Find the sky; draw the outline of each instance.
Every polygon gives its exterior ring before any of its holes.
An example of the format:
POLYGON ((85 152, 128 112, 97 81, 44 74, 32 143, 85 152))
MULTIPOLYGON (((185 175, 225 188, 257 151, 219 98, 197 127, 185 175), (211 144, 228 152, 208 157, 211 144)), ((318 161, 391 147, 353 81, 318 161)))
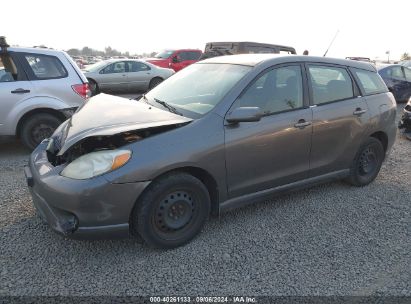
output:
POLYGON ((411 53, 411 1, 407 0, 371 1, 367 0, 304 0, 239 0, 235 1, 223 0, 161 0, 149 1, 131 0, 103 1, 89 0, 85 1, 73 0, 6 0, 2 5, 0 36, 6 36, 9 44, 24 46, 44 45, 57 49, 81 48, 85 46, 100 50, 108 46, 123 52, 129 51, 132 55, 172 48, 197 48, 203 50, 207 42, 228 41, 250 41, 293 46, 300 55, 306 48, 313 56, 322 56, 337 33, 335 40, 328 52, 327 57, 363 56, 386 61, 387 57, 386 51, 390 51, 390 59, 398 60, 404 52, 411 53))

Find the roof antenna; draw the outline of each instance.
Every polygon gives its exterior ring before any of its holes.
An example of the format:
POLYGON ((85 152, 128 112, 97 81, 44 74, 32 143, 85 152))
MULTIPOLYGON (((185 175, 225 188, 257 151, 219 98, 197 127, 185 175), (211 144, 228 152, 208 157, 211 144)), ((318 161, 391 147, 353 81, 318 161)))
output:
POLYGON ((327 49, 323 56, 324 58, 326 56, 330 48, 333 43, 339 32, 339 31, 338 29, 335 35, 327 49))

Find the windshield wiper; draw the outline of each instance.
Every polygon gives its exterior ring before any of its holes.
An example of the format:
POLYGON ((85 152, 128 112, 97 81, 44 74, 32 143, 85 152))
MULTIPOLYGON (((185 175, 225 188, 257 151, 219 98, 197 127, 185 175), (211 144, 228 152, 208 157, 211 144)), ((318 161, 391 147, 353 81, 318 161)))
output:
POLYGON ((161 105, 166 108, 171 112, 178 115, 183 116, 183 114, 181 113, 175 108, 166 102, 164 101, 162 101, 156 98, 153 98, 155 102, 159 103, 161 105))

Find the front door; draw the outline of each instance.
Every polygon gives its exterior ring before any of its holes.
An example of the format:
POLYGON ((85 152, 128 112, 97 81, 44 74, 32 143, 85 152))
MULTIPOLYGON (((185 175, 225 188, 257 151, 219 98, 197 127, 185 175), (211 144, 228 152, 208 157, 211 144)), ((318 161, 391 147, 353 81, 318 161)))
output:
POLYGON ((100 71, 100 74, 98 78, 98 82, 100 89, 104 89, 116 91, 128 91, 128 82, 127 69, 128 67, 124 61, 119 61, 111 64, 106 67, 100 71))
POLYGON ((236 101, 230 111, 238 107, 260 107, 265 114, 259 122, 242 122, 238 124, 226 124, 225 131, 226 167, 227 172, 228 192, 231 198, 293 182, 307 177, 309 169, 309 159, 312 129, 311 123, 312 119, 312 113, 304 96, 302 70, 300 65, 288 65, 270 69, 257 78, 251 85, 236 101))

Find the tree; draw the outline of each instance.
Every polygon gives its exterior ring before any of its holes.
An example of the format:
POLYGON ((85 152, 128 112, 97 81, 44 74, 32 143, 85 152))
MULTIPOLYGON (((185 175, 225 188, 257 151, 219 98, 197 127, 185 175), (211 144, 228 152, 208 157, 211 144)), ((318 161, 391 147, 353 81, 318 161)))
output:
POLYGON ((406 52, 404 53, 403 53, 401 57, 401 61, 406 60, 411 60, 411 56, 406 52))
POLYGON ((84 47, 83 48, 81 53, 84 55, 92 55, 93 51, 92 49, 86 46, 84 47))
POLYGON ((73 49, 69 49, 67 52, 69 55, 74 56, 78 56, 80 55, 80 51, 79 49, 71 48, 73 49))

